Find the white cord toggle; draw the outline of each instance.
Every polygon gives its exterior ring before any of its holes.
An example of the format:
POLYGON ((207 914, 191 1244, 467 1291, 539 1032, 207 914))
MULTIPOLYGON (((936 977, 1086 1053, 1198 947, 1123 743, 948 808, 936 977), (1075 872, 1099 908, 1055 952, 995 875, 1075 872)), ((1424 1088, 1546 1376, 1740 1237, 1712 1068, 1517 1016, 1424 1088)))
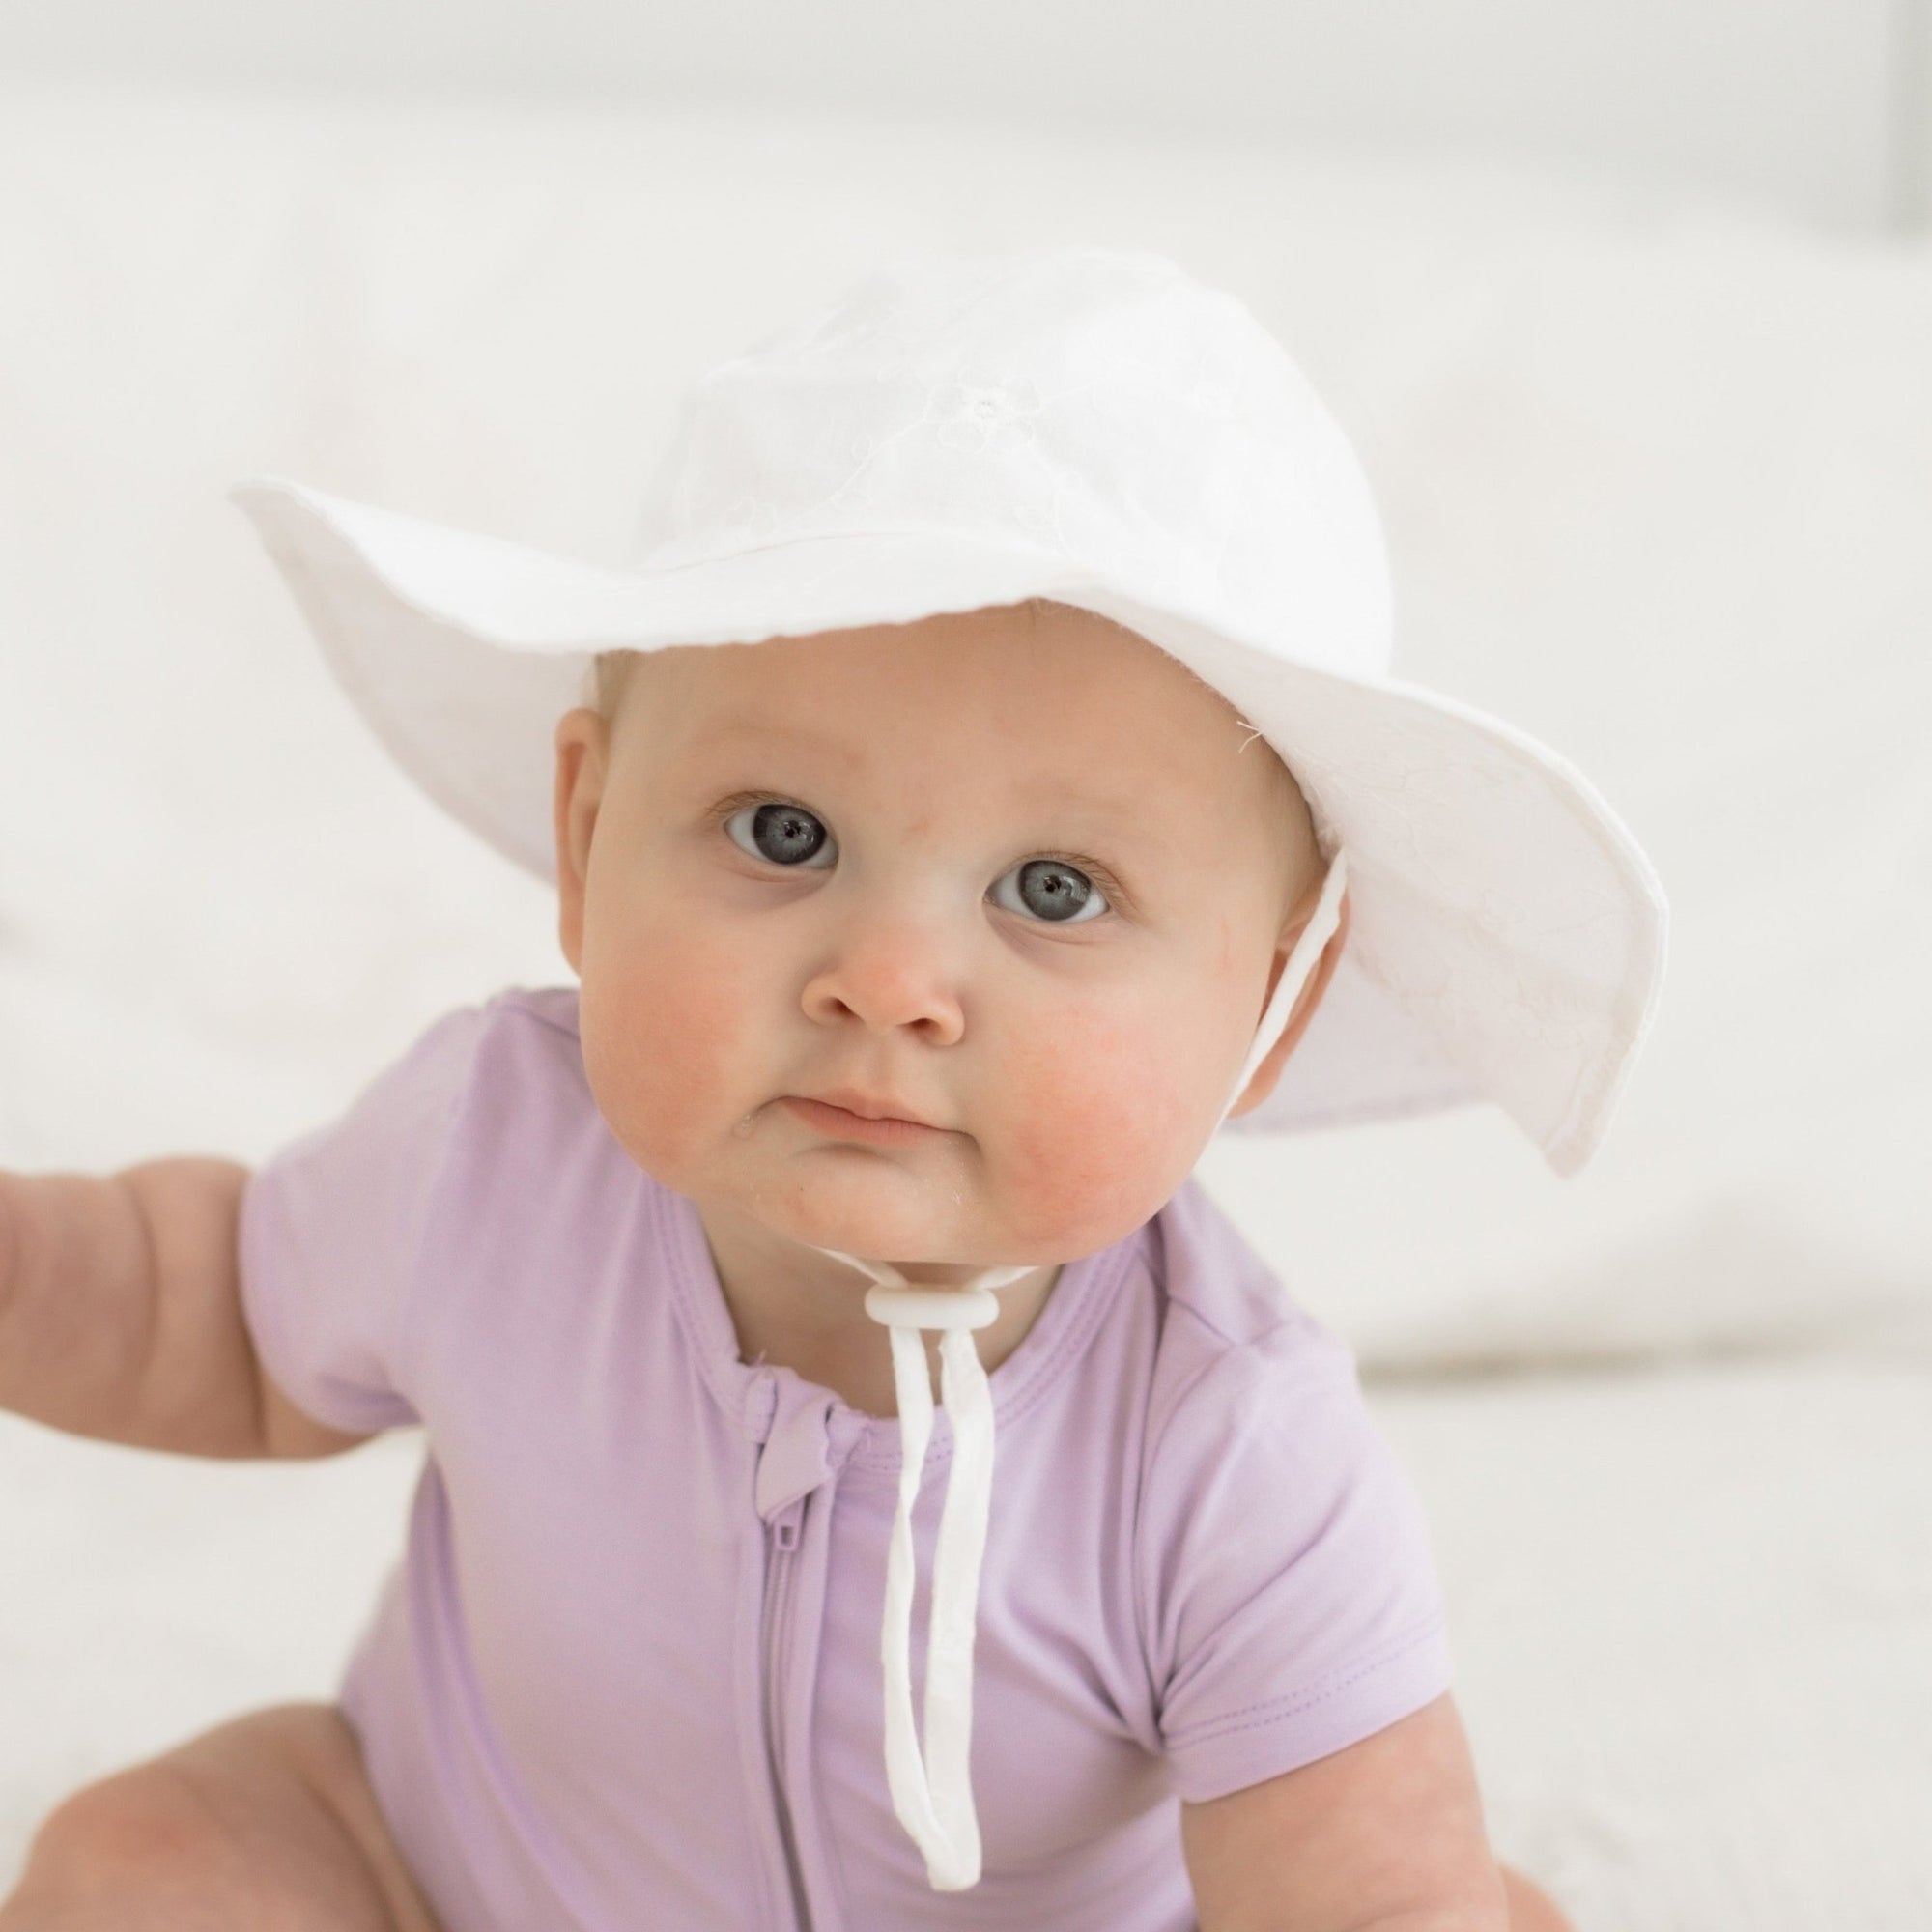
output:
POLYGON ((875 1286, 866 1294, 866 1312, 880 1324, 924 1330, 949 1331, 957 1328, 975 1330, 989 1325, 1000 1314, 997 1296, 984 1288, 975 1285, 956 1289, 875 1286))

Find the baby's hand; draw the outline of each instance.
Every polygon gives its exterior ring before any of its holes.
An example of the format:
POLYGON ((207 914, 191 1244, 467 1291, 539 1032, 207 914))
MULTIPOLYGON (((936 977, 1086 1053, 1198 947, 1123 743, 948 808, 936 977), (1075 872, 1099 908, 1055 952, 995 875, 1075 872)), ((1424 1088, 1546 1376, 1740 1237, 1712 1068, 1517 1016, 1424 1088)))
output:
POLYGON ((328 1453, 363 1439, 326 1429, 288 1406, 264 1376, 243 1315, 240 1296, 239 1220, 248 1169, 218 1158, 188 1156, 149 1162, 107 1176, 0 1173, 0 1406, 72 1434, 178 1453, 231 1458, 328 1453))

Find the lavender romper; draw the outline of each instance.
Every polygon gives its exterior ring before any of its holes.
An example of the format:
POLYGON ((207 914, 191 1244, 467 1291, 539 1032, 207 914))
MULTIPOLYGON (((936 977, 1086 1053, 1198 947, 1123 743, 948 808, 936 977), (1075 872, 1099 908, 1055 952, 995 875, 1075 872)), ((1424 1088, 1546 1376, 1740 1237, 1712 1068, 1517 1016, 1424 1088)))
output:
MULTIPOLYGON (((1308 1763, 1384 1727, 1445 1690, 1450 1667, 1427 1531, 1408 1483, 1366 1415, 1345 1347, 1301 1312, 1195 1183, 1117 1245, 1067 1264, 1034 1329, 991 1376, 998 1441, 978 1618, 972 1773, 985 1873, 969 1891, 935 1893, 885 1787, 879 1642, 898 1432, 786 1369, 743 1362, 694 1206, 644 1175, 606 1127, 583 1075, 575 987, 511 990, 441 1017, 334 1122, 290 1144, 250 1179, 242 1217, 242 1303, 268 1373, 303 1411, 349 1431, 422 1424, 425 1453, 406 1546, 349 1663, 340 1697, 395 1835, 449 1932, 896 1932, 976 1927, 1035 1932, 1182 1932, 1196 1923, 1179 1838, 1179 1809, 1308 1763)), ((914 1690, 923 1683, 927 1587, 952 1435, 940 1412, 915 1520, 914 1690)))

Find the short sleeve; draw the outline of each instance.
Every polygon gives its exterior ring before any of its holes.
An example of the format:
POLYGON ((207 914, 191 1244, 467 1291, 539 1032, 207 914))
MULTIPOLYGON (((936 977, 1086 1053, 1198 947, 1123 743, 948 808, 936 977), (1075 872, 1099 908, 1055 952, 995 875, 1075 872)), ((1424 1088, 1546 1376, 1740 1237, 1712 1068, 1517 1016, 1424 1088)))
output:
POLYGON ((1366 1410, 1348 1349, 1315 1321, 1299 1316, 1254 1342, 1225 1349, 1179 1397, 1152 1450, 1144 1494, 1140 1570, 1159 1724, 1176 1787, 1184 1800, 1202 1803, 1321 1758, 1379 1730, 1442 1694, 1451 1679, 1442 1605, 1426 1522, 1411 1484, 1366 1410))
POLYGON ((409 1425, 420 1420, 397 1378, 397 1326, 416 1262, 432 1195, 474 1058, 485 1009, 468 1007, 445 1015, 361 1093, 341 1118, 288 1144, 249 1177, 241 1204, 240 1251, 243 1316, 268 1377, 299 1409, 333 1427, 357 1433, 409 1425))

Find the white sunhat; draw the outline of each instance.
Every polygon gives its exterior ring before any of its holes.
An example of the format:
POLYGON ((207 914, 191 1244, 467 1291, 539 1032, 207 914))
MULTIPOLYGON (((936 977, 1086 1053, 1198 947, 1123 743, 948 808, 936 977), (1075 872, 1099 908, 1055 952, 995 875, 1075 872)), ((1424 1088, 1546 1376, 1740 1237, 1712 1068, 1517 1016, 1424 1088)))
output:
MULTIPOLYGON (((1559 1174, 1578 1170, 1598 1145, 1652 1017, 1661 981, 1667 911, 1655 872, 1625 825, 1565 758, 1506 723, 1388 674, 1392 630, 1386 554, 1372 497, 1348 441, 1280 345, 1239 301, 1151 252, 1058 246, 995 257, 899 256, 832 305, 714 368, 695 383, 648 497, 640 546, 628 568, 597 566, 261 476, 233 490, 289 581, 341 683, 382 742, 430 796, 518 864, 554 878, 554 724, 587 695, 596 651, 772 640, 1048 597, 1112 618, 1165 649, 1217 690, 1278 753, 1307 798, 1330 873, 1247 1057, 1250 1070, 1277 1036, 1349 894, 1350 936, 1326 991, 1270 1097, 1228 1130, 1296 1129, 1413 1114, 1484 1098, 1502 1106, 1559 1174)), ((841 1255, 879 1281, 867 1303, 892 1329, 907 1467, 889 1579, 885 1641, 888 1763, 895 1807, 943 1889, 975 1883, 980 1857, 965 1769, 970 1721, 970 1640, 991 1457, 990 1403, 970 1336, 1015 1269, 986 1270, 968 1293, 909 1291, 890 1268, 841 1255), (911 1593, 910 1508, 932 1409, 919 1327, 943 1327, 943 1394, 956 1433, 933 1597, 934 1634, 964 1612, 965 1663, 927 1672, 927 1777, 913 1736, 906 1651, 911 1593)))

